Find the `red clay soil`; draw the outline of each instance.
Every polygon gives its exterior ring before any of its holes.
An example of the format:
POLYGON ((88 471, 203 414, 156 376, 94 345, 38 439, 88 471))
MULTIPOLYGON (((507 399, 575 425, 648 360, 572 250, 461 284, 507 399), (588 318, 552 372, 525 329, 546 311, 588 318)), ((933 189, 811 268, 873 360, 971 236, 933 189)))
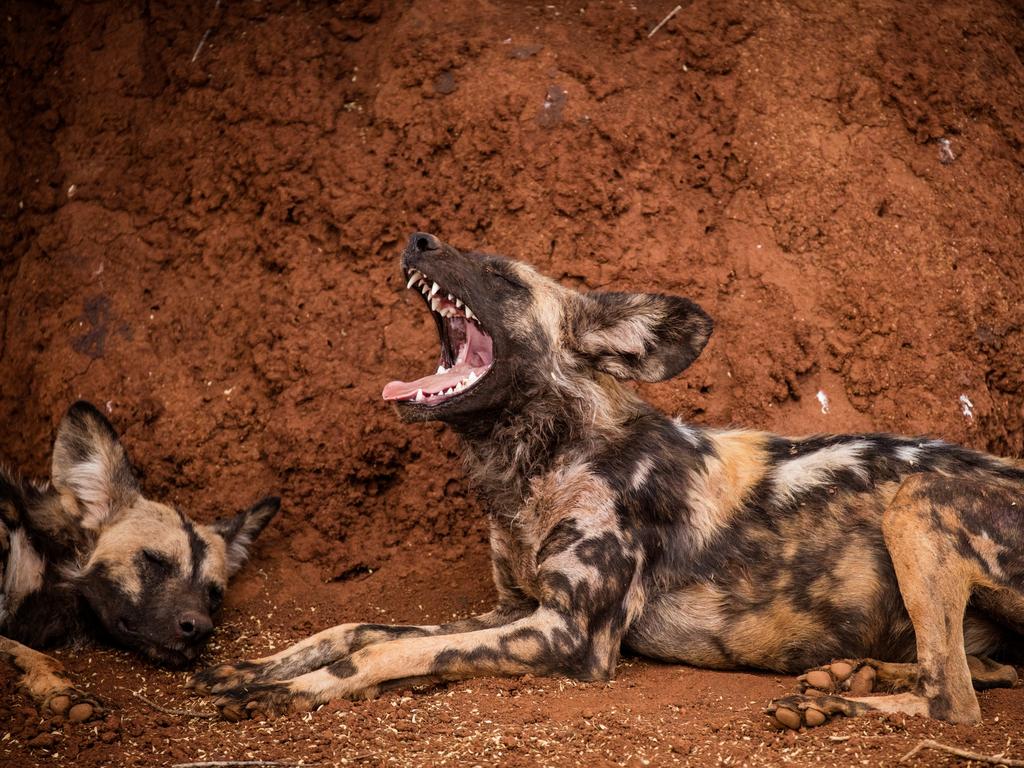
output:
MULTIPOLYGON (((437 359, 434 326, 400 278, 396 257, 408 232, 426 229, 455 244, 514 255, 579 288, 653 289, 692 296, 715 317, 717 333, 696 365, 677 381, 641 388, 659 406, 702 424, 762 427, 785 432, 880 430, 932 434, 1012 456, 1024 452, 1024 194, 1024 9, 1019 2, 798 2, 766 4, 693 0, 649 38, 676 0, 646 3, 248 2, 41 3, 13 0, 0 11, 0 416, 3 457, 35 475, 45 475, 55 421, 76 397, 98 402, 122 431, 150 492, 206 520, 275 491, 286 504, 233 589, 209 661, 264 652, 346 619, 427 623, 486 608, 492 595, 481 510, 461 477, 456 440, 440 426, 402 426, 378 394, 388 379, 420 375, 437 359)), ((258 723, 236 724, 155 711, 133 693, 182 711, 208 707, 183 689, 185 674, 156 670, 125 654, 90 648, 59 653, 81 682, 108 700, 113 714, 96 728, 43 719, 0 670, 0 765, 142 766, 215 759, 301 760, 340 765, 864 765, 891 764, 922 737, 1024 759, 1024 689, 982 693, 982 727, 955 727, 915 718, 841 720, 810 732, 780 734, 766 728, 761 709, 794 680, 768 674, 718 673, 627 659, 611 684, 581 684, 561 679, 477 680, 258 723)), ((948 757, 926 752, 912 764, 950 764, 948 757)))

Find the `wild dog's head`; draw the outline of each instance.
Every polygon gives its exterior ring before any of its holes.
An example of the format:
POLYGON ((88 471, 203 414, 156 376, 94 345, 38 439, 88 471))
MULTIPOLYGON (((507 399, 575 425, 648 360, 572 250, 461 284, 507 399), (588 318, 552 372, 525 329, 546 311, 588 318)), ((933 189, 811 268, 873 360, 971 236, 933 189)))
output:
POLYGON ((409 421, 436 419, 460 425, 503 410, 521 410, 529 400, 548 394, 584 397, 595 388, 587 386, 602 376, 623 380, 660 381, 676 376, 696 359, 712 332, 712 321, 697 305, 686 299, 667 295, 606 292, 579 293, 539 274, 528 265, 498 256, 461 252, 426 233, 415 233, 401 257, 408 288, 420 291, 433 314, 442 346, 437 373, 410 382, 394 381, 385 386, 383 397, 396 403, 403 418, 409 421))
POLYGON ((105 632, 116 644, 141 652, 156 662, 180 667, 196 658, 212 631, 228 580, 247 559, 249 546, 279 509, 279 498, 266 498, 236 516, 207 525, 198 524, 169 506, 144 498, 119 436, 104 416, 90 404, 81 401, 70 408, 58 428, 52 460, 52 485, 61 497, 63 512, 82 528, 91 544, 83 561, 68 575, 105 632))

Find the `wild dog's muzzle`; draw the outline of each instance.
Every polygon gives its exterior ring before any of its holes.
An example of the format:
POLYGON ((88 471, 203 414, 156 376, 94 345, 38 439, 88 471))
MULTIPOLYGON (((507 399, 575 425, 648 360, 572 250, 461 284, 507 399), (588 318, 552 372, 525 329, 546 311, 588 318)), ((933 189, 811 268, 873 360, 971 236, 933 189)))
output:
MULTIPOLYGON (((473 311, 465 302, 418 268, 407 268, 405 272, 408 288, 420 291, 431 310, 437 325, 441 348, 437 372, 409 382, 397 380, 385 385, 382 395, 385 400, 410 401, 429 406, 445 402, 459 396, 476 385, 489 371, 494 361, 493 340, 481 326, 479 320, 473 311)), ((415 233, 410 239, 410 248, 424 255, 440 252, 442 245, 436 237, 423 233, 415 233)))

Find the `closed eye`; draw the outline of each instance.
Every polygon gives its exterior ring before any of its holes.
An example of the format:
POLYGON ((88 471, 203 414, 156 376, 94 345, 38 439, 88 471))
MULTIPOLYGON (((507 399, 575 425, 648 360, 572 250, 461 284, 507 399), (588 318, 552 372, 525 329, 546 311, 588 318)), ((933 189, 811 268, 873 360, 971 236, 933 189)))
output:
POLYGON ((147 562, 157 568, 168 571, 172 569, 172 564, 165 556, 155 551, 146 549, 143 552, 144 557, 147 562))
POLYGON ((211 613, 219 609, 223 600, 224 591, 219 585, 211 584, 208 588, 208 597, 211 613))
POLYGON ((485 267, 484 270, 488 273, 493 275, 501 279, 508 284, 516 288, 523 290, 528 290, 528 287, 517 279, 491 267, 485 267))

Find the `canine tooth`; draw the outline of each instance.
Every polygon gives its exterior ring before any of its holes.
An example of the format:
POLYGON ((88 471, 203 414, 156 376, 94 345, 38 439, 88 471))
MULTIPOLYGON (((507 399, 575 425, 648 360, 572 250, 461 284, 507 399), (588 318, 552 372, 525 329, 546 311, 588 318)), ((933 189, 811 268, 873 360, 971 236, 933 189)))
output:
POLYGON ((422 389, 418 389, 415 398, 416 401, 421 401, 425 399, 424 394, 422 389))
POLYGON ((461 308, 463 307, 463 303, 461 299, 457 298, 455 298, 454 302, 457 308, 461 308))
POLYGON ((430 290, 430 295, 433 296, 439 292, 440 288, 440 286, 435 282, 433 282, 433 283, 430 290))
POLYGON ((411 289, 418 280, 418 276, 414 271, 410 277, 407 283, 407 289, 411 289))
POLYGON ((465 308, 465 314, 467 318, 471 320, 475 320, 475 317, 471 309, 467 306, 465 308))

